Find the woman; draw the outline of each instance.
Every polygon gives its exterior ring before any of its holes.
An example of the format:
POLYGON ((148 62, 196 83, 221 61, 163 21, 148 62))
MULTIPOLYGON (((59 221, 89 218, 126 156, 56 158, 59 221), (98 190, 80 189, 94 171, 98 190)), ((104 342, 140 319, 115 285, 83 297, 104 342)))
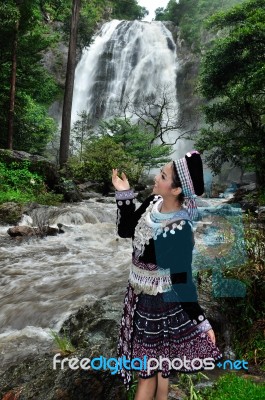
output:
MULTIPOLYGON (((145 200, 139 208, 135 210, 135 196, 124 173, 118 178, 117 168, 113 170, 112 181, 115 188, 118 211, 117 223, 118 233, 121 237, 131 237, 133 241, 133 253, 128 285, 125 297, 118 348, 118 356, 128 359, 139 358, 150 358, 185 359, 192 360, 196 358, 202 360, 211 357, 216 360, 222 357, 215 343, 215 335, 198 302, 196 288, 193 282, 191 266, 194 241, 191 221, 197 217, 197 210, 194 198, 204 192, 202 161, 197 151, 192 151, 183 158, 166 164, 156 177, 152 195, 145 200)), ((168 391, 168 378, 173 368, 168 362, 163 362, 155 370, 149 371, 143 369, 139 373, 139 380, 135 400, 167 399, 168 391)), ((185 372, 199 371, 198 364, 181 364, 180 371, 185 372)), ((128 389, 131 382, 131 371, 123 368, 121 372, 128 389)))

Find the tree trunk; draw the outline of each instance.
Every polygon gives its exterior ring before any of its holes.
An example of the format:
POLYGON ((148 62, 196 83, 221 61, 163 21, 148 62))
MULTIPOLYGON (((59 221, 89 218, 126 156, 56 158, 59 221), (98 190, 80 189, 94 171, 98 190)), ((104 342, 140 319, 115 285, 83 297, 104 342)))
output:
POLYGON ((265 187, 265 165, 262 165, 258 167, 260 168, 256 168, 256 182, 257 188, 259 188, 260 189, 265 187))
POLYGON ((13 149, 13 144, 14 122, 14 115, 15 103, 16 81, 17 57, 17 49, 18 37, 19 21, 17 21, 15 26, 14 35, 12 54, 12 69, 11 73, 10 92, 10 102, 8 118, 8 131, 7 148, 9 149, 13 149))
POLYGON ((69 45, 67 66, 65 88, 62 118, 61 138, 60 143, 60 154, 59 159, 60 167, 62 168, 68 160, 70 135, 71 123, 72 99, 73 95, 74 81, 76 58, 77 32, 81 4, 81 0, 73 0, 72 7, 72 13, 70 33, 70 38, 69 45))

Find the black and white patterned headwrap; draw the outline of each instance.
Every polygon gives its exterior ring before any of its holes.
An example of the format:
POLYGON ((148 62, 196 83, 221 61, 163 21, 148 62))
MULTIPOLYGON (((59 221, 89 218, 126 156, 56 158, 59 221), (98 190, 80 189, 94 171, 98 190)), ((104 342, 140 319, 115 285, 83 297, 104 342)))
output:
MULTIPOLYGON (((191 219, 191 220, 195 220, 198 216, 198 211, 195 199, 197 196, 195 193, 194 187, 190 174, 187 162, 185 157, 174 161, 181 183, 182 187, 182 191, 185 199, 184 201, 184 205, 187 209, 187 211, 191 219)), ((195 150, 186 154, 189 158, 194 153, 200 154, 195 150)))

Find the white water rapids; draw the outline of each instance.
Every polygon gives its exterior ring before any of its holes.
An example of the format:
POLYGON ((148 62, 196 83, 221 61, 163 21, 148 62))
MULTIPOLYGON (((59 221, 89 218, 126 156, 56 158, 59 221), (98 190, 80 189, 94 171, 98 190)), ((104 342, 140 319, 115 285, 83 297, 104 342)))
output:
MULTIPOLYGON (((72 313, 84 305, 89 304, 96 299, 110 295, 120 297, 122 306, 122 294, 125 290, 128 274, 128 268, 131 256, 131 244, 129 239, 117 240, 115 220, 116 216, 116 204, 103 204, 90 200, 74 206, 70 205, 63 206, 57 209, 52 207, 36 209, 32 215, 35 220, 49 220, 50 224, 62 223, 69 226, 66 232, 57 236, 50 236, 43 239, 10 239, 6 232, 9 227, 0 226, 0 305, 0 349, 1 359, 0 370, 31 353, 42 353, 47 349, 54 348, 49 329, 59 330, 64 320, 72 313)), ((30 217, 25 217, 22 223, 24 224, 30 217)))
MULTIPOLYGON (((67 225, 65 233, 55 236, 50 236, 43 239, 34 238, 14 239, 10 238, 7 233, 8 226, 0 226, 0 323, 0 349, 1 359, 0 370, 4 370, 8 366, 17 362, 30 354, 43 353, 47 350, 51 350, 54 346, 50 333, 50 329, 59 330, 64 320, 72 313, 76 311, 82 306, 93 303, 97 299, 107 296, 110 301, 114 299, 120 301, 122 310, 123 293, 126 287, 131 257, 131 239, 120 239, 116 233, 116 205, 113 198, 104 198, 104 203, 91 199, 75 205, 71 204, 62 205, 58 207, 41 207, 33 210, 30 215, 23 218, 21 224, 31 224, 35 226, 41 223, 48 223, 55 226, 58 222, 67 225)), ((215 206, 221 203, 224 199, 205 199, 202 204, 215 206)), ((197 243, 199 238, 194 237, 197 243)))

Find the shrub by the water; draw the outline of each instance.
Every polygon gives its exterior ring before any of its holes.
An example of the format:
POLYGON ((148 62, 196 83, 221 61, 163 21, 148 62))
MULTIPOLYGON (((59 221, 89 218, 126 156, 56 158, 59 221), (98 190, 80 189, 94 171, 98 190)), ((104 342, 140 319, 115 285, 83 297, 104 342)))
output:
POLYGON ((48 191, 44 181, 43 177, 36 173, 34 173, 29 170, 30 162, 25 160, 23 163, 18 163, 14 162, 8 165, 0 161, 0 204, 7 202, 12 202, 23 203, 35 201, 41 204, 56 204, 62 200, 62 195, 55 194, 48 191))

